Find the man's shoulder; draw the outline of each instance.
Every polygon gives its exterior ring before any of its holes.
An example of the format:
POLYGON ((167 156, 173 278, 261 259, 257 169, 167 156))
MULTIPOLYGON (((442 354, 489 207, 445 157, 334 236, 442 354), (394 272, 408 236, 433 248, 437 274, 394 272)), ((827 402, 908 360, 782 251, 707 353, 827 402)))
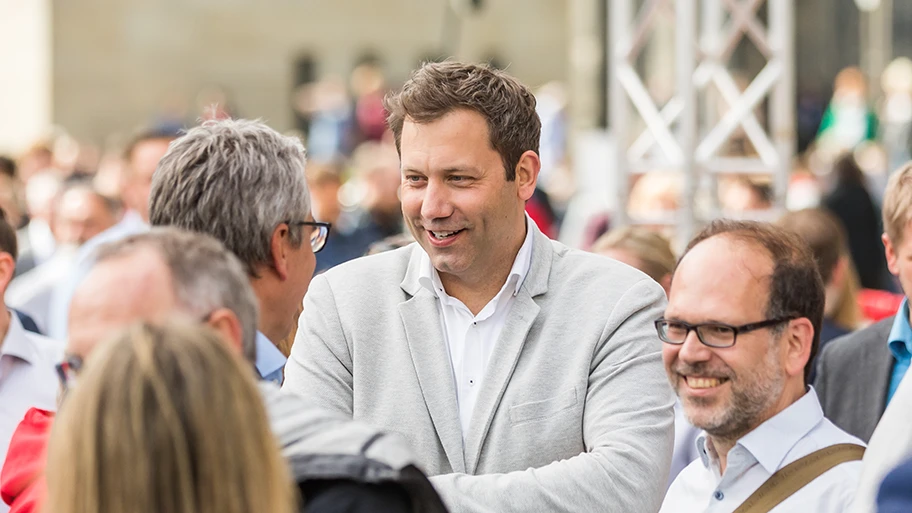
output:
POLYGON ((821 354, 821 358, 830 361, 852 361, 869 352, 875 346, 887 351, 887 341, 894 319, 890 317, 859 330, 837 338, 827 343, 821 354))
POLYGON ((362 287, 367 283, 373 284, 379 281, 395 281, 397 285, 402 279, 407 269, 416 244, 414 243, 401 248, 358 258, 333 267, 320 275, 330 282, 334 287, 350 283, 362 287))
POLYGON ((550 241, 553 252, 551 268, 551 283, 564 285, 577 291, 581 287, 602 290, 609 288, 625 290, 645 280, 653 283, 658 287, 653 280, 641 271, 611 258, 601 255, 568 247, 557 241, 550 241))

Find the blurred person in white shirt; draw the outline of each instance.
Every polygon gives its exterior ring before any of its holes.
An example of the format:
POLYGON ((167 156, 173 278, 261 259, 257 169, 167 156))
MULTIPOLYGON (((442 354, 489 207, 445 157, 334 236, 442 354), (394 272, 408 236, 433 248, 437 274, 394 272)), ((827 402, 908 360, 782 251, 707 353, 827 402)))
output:
MULTIPOLYGON (((4 305, 0 313, 0 461, 5 460, 8 446, 14 431, 28 409, 35 407, 47 410, 55 410, 58 387, 55 366, 63 356, 63 343, 25 331, 17 315, 4 305)), ((18 251, 15 231, 6 220, 4 212, 0 211, 0 299, 4 296, 8 285, 14 274, 16 256, 18 251)), ((0 512, 7 512, 7 506, 0 501, 0 512)))
POLYGON ((7 297, 8 304, 30 316, 44 334, 47 330, 50 305, 54 288, 66 278, 71 270, 78 251, 85 243, 116 224, 119 216, 119 205, 114 201, 102 195, 93 187, 91 182, 85 179, 72 179, 66 183, 54 203, 51 229, 57 243, 57 248, 52 258, 37 267, 17 277, 10 285, 7 297))

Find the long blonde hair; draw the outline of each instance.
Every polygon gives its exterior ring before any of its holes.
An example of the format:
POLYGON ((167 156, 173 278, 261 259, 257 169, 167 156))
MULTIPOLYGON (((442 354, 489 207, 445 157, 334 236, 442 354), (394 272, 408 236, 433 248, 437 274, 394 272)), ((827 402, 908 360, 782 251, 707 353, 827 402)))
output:
POLYGON ((637 267, 661 285, 666 277, 673 273, 676 263, 676 259, 669 240, 657 232, 639 226, 627 226, 612 230, 603 235, 593 244, 591 251, 595 253, 602 253, 611 249, 621 249, 629 252, 642 264, 637 267))
POLYGON ((47 513, 248 513, 252 511, 291 513, 295 506, 295 493, 291 479, 269 426, 266 413, 251 370, 213 332, 201 327, 173 324, 159 326, 143 324, 134 326, 95 349, 66 399, 52 431, 47 468, 47 513))

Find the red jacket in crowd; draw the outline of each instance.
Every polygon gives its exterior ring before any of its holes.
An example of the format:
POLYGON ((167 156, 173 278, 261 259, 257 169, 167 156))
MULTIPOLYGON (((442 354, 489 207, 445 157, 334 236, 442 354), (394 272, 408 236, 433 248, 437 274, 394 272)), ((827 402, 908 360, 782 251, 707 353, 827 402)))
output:
POLYGON ((44 473, 47 447, 54 416, 52 412, 31 407, 17 428, 11 440, 6 460, 0 473, 0 498, 10 506, 10 513, 39 513, 40 503, 45 495, 45 486, 44 473))

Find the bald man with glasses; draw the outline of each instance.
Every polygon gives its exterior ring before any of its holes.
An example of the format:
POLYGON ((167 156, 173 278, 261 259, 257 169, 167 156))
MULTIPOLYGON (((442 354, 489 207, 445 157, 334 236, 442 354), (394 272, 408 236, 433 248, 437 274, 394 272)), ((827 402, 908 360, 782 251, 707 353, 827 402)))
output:
POLYGON ((807 383, 808 366, 818 346, 824 306, 824 288, 814 259, 806 245, 790 233, 766 223, 718 221, 711 224, 689 244, 674 273, 665 316, 654 323, 663 345, 663 360, 670 381, 690 422, 703 431, 696 441, 699 458, 681 472, 669 489, 660 512, 839 512, 848 510, 860 473, 863 442, 839 429, 824 417, 816 392, 807 383))

